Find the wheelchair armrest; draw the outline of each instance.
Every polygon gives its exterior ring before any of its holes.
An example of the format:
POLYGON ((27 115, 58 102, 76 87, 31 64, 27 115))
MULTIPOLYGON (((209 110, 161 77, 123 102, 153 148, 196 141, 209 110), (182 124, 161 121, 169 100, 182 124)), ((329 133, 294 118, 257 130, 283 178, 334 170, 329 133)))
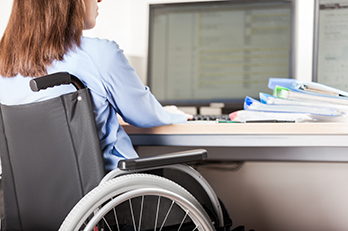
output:
POLYGON ((201 161, 207 158, 207 151, 203 149, 194 150, 179 152, 170 153, 156 156, 139 158, 129 159, 119 161, 118 168, 122 170, 132 170, 148 168, 156 167, 175 164, 193 162, 201 161))

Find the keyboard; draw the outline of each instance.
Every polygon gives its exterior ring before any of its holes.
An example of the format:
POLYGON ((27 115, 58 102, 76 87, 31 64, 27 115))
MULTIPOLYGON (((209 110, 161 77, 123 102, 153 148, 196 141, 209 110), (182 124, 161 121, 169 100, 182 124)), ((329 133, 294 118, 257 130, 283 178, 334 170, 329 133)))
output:
POLYGON ((208 121, 225 120, 231 120, 228 114, 223 114, 221 115, 194 115, 193 119, 188 120, 190 121, 208 121))

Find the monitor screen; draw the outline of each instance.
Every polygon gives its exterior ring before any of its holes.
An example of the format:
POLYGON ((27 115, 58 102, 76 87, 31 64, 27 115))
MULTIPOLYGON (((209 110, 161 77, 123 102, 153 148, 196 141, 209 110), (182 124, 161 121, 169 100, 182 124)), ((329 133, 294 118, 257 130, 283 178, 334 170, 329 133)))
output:
POLYGON ((241 109, 246 96, 258 98, 259 92, 271 93, 267 86, 269 77, 286 78, 291 78, 293 69, 293 48, 294 2, 286 0, 233 0, 229 1, 218 1, 160 4, 150 4, 148 66, 148 77, 147 82, 152 92, 163 105, 170 104, 194 106, 204 106, 213 103, 224 103, 226 107, 241 109))
POLYGON ((313 71, 313 80, 320 83, 346 91, 348 91, 348 11, 348 0, 316 0, 315 5, 315 17, 314 48, 313 71))

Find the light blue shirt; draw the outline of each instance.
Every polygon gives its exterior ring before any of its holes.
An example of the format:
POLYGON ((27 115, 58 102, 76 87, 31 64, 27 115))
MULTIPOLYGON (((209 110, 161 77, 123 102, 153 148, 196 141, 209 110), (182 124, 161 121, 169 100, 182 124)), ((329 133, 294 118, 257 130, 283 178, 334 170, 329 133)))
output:
MULTIPOLYGON (((130 139, 118 122, 117 113, 121 116, 125 122, 138 127, 150 127, 166 125, 176 123, 184 123, 186 119, 185 115, 174 114, 167 112, 151 93, 149 88, 144 86, 134 70, 130 65, 123 52, 115 42, 93 38, 82 38, 82 42, 81 47, 74 50, 65 55, 63 61, 55 61, 48 69, 48 74, 64 71, 71 73, 81 79, 87 86, 90 90, 94 104, 94 113, 104 158, 106 170, 111 170, 117 168, 117 163, 121 159, 138 157, 134 149, 130 139)), ((0 103, 8 105, 17 105, 40 101, 52 98, 67 93, 75 91, 75 88, 71 85, 60 86, 37 92, 32 92, 29 87, 29 82, 31 78, 19 75, 12 78, 0 78, 0 103)))

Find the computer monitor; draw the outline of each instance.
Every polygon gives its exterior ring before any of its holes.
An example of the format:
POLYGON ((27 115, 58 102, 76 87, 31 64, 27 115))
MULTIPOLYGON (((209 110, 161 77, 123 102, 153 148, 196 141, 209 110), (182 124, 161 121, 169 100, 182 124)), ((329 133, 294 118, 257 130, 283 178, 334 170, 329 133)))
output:
POLYGON ((249 96, 258 98, 259 92, 271 93, 267 86, 269 77, 288 78, 293 77, 294 65, 293 59, 294 25, 294 2, 287 0, 232 0, 230 1, 217 1, 159 4, 150 4, 148 66, 147 83, 155 96, 163 105, 172 104, 180 106, 207 106, 213 103, 224 103, 226 112, 242 109, 245 97, 249 96))
POLYGON ((313 80, 320 83, 343 90, 348 91, 348 0, 315 0, 315 11, 314 26, 315 24, 314 37, 313 80))

